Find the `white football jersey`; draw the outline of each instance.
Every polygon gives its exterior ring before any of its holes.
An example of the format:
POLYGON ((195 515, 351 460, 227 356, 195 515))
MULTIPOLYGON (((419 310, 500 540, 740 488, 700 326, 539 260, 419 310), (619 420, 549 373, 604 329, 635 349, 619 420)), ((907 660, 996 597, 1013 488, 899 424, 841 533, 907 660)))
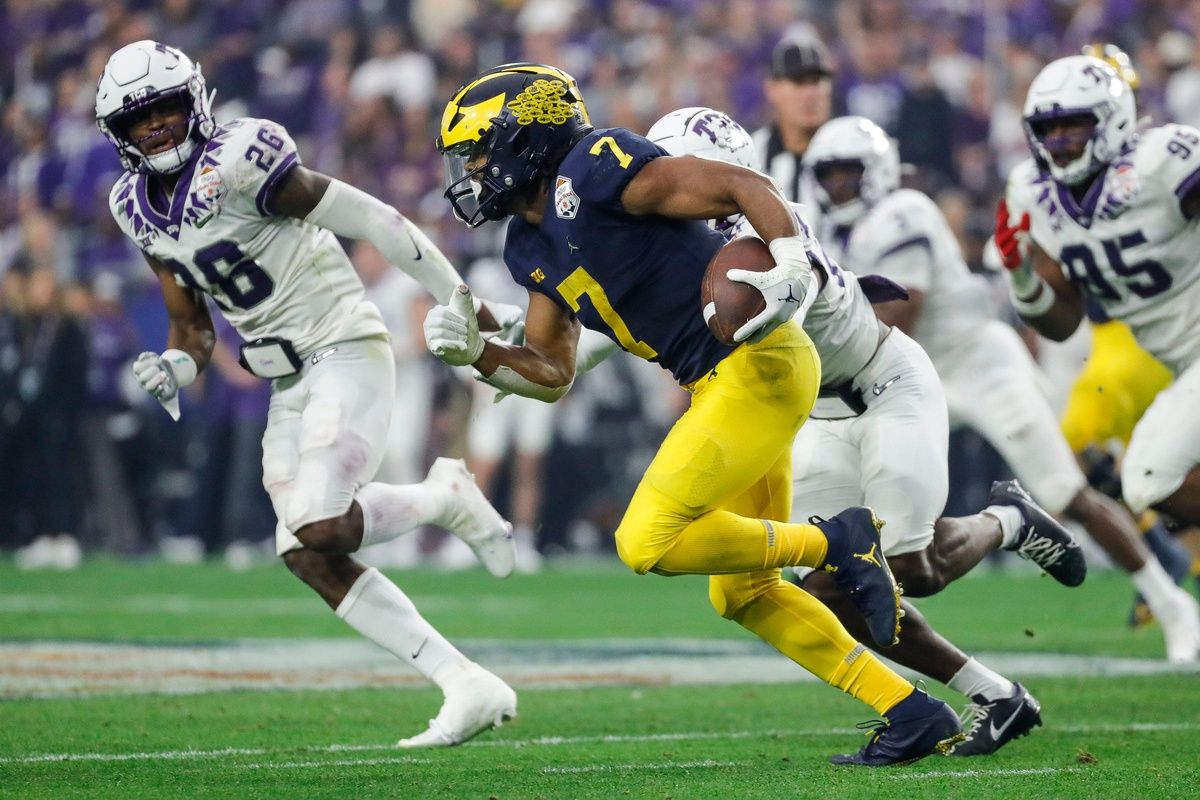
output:
POLYGON ((378 310, 363 298, 363 287, 340 243, 331 232, 294 218, 272 215, 264 205, 281 178, 299 161, 294 142, 281 126, 263 119, 241 118, 222 125, 181 170, 172 196, 168 197, 143 173, 124 173, 110 193, 110 208, 121 229, 148 255, 170 267, 179 285, 208 293, 237 332, 247 341, 266 336, 287 338, 301 356, 325 344, 387 333, 378 310))
POLYGON ((1032 159, 1021 164, 1011 173, 1006 194, 1011 220, 1030 213, 1032 238, 1051 257, 1059 262, 1065 276, 1101 305, 1106 314, 1129 324, 1140 345, 1177 373, 1200 359, 1200 222, 1183 217, 1179 200, 1200 182, 1200 131, 1186 126, 1171 124, 1148 129, 1135 137, 1120 156, 1092 183, 1082 200, 1076 201, 1068 189, 1040 173, 1032 159))
POLYGON ((871 273, 884 276, 911 290, 920 291, 924 296, 922 309, 915 326, 914 337, 936 364, 960 346, 980 326, 981 320, 994 316, 985 279, 972 273, 963 258, 959 243, 936 204, 923 193, 909 189, 898 189, 876 204, 854 224, 848 236, 841 239, 832 234, 825 239, 832 248, 840 245, 843 262, 861 274, 871 273))
MULTIPOLYGON (((880 340, 880 323, 854 274, 842 270, 838 263, 827 253, 804 220, 807 210, 803 205, 792 203, 810 261, 823 267, 829 277, 805 318, 803 327, 813 341, 821 360, 823 386, 849 383, 873 357, 880 340)), ((756 234, 743 216, 732 229, 731 238, 756 234)))

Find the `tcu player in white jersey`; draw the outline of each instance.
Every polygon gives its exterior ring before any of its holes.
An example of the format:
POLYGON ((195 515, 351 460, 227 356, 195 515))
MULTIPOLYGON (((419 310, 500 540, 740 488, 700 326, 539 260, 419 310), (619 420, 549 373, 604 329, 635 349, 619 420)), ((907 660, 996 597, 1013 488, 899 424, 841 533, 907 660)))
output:
POLYGON ((1034 158, 1018 166, 1010 176, 1005 207, 998 212, 996 239, 1011 279, 1016 310, 1039 332, 1055 341, 1068 337, 1081 322, 1085 297, 1097 302, 1108 317, 1128 323, 1139 345, 1161 361, 1176 376, 1173 384, 1159 393, 1134 430, 1121 471, 1123 498, 1135 513, 1152 507, 1184 523, 1200 524, 1200 322, 1200 130, 1174 123, 1137 131, 1135 102, 1130 88, 1106 62, 1087 56, 1072 56, 1049 63, 1031 84, 1024 108, 1024 124, 1034 158))
MULTIPOLYGON (((829 515, 848 505, 870 505, 886 523, 881 535, 887 562, 908 596, 934 595, 1007 539, 1015 547, 1031 541, 1035 526, 1053 538, 1057 548, 1027 548, 1020 553, 1040 563, 1059 580, 1074 586, 1083 581, 1086 565, 1070 534, 1048 516, 1013 482, 997 485, 988 509, 970 517, 937 519, 946 502, 948 423, 942 389, 933 366, 921 347, 904 333, 878 320, 871 300, 897 299, 904 292, 893 282, 842 271, 802 221, 810 262, 824 274, 823 286, 803 323, 822 361, 822 391, 813 412, 798 433, 793 449, 793 508, 829 515)), ((966 694, 974 709, 966 740, 953 749, 956 755, 987 755, 1040 724, 1040 706, 1030 693, 969 656, 936 632, 907 599, 899 644, 884 651, 889 658, 966 694)), ((670 113, 655 123, 646 136, 672 155, 692 155, 754 167, 754 144, 744 129, 724 113, 706 108, 684 108, 670 113)), ((802 586, 829 605, 853 633, 863 630, 863 619, 827 576, 804 569, 802 586)), ((743 219, 717 221, 734 238, 755 233, 743 219)), ((793 203, 800 220, 806 211, 793 203)))
MULTIPOLYGON (((808 190, 820 205, 824 221, 842 249, 845 262, 858 269, 882 274, 904 285, 911 295, 907 302, 888 302, 875 307, 881 319, 913 333, 928 353, 942 381, 951 421, 972 426, 999 451, 1031 494, 1052 513, 1066 515, 1080 522, 1117 562, 1127 570, 1162 622, 1170 661, 1193 662, 1200 647, 1200 624, 1194 603, 1149 555, 1131 516, 1120 505, 1089 486, 1061 432, 1047 399, 1038 391, 1038 369, 1014 330, 992 316, 982 279, 970 273, 953 234, 937 206, 923 193, 899 187, 899 164, 894 143, 873 123, 861 117, 845 117, 827 123, 812 140, 808 190)), ((1024 547, 1047 555, 1056 548, 1038 530, 1024 547)), ((893 451, 902 459, 903 448, 893 451)))
POLYGON ((159 279, 170 323, 166 351, 140 354, 133 367, 140 384, 178 419, 178 394, 208 364, 215 338, 204 295, 208 294, 247 343, 242 348, 243 366, 272 382, 272 396, 263 445, 263 480, 277 515, 277 551, 294 574, 315 590, 344 621, 443 688, 445 703, 427 731, 398 743, 405 747, 455 745, 516 715, 516 695, 502 680, 465 657, 422 618, 407 596, 385 576, 348 556, 362 547, 394 538, 427 522, 446 527, 469 544, 489 570, 502 577, 513 569, 513 551, 508 527, 479 491, 460 460, 438 459, 424 482, 403 487, 369 481, 379 466, 390 422, 395 370, 387 331, 375 306, 363 300, 363 287, 334 234, 371 241, 391 262, 412 275, 442 303, 462 284, 453 267, 421 231, 391 207, 350 186, 300 166, 294 142, 278 124, 248 117, 217 125, 200 68, 178 49, 148 40, 126 45, 111 56, 97 85, 97 125, 117 150, 126 170, 111 192, 110 206, 118 225, 134 240, 159 279))

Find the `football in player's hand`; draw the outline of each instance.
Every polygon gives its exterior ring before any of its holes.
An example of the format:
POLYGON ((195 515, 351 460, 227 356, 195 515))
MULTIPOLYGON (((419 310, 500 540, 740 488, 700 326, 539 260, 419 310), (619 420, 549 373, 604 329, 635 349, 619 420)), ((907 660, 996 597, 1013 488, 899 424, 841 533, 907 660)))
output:
POLYGON ((746 284, 730 280, 726 274, 733 268, 765 273, 776 265, 767 246, 761 239, 751 236, 733 240, 722 247, 709 263, 703 277, 701 292, 702 313, 711 332, 720 342, 733 345, 733 336, 738 329, 766 307, 765 299, 758 289, 746 284))

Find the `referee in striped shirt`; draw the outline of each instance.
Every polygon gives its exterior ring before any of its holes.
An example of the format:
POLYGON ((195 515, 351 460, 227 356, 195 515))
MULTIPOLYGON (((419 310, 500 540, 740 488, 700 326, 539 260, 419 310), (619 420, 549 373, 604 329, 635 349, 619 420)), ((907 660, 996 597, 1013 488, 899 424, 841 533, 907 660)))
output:
POLYGON ((814 36, 797 39, 784 39, 772 50, 770 73, 764 83, 764 93, 772 114, 772 122, 755 132, 753 136, 757 151, 763 159, 761 169, 776 180, 789 200, 799 202, 801 167, 803 156, 813 135, 831 116, 832 94, 832 73, 830 57, 825 45, 814 36))

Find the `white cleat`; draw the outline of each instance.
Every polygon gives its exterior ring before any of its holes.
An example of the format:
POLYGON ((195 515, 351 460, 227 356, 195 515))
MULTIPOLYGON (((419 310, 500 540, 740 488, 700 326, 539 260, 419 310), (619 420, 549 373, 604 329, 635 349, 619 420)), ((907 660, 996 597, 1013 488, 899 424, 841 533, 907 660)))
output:
POLYGON ((468 545, 488 571, 498 577, 505 577, 512 573, 515 563, 515 552, 511 526, 492 506, 475 483, 462 459, 436 458, 425 480, 447 487, 453 499, 448 509, 436 523, 444 527, 468 545))
POLYGON ((448 747, 460 744, 483 732, 493 729, 515 718, 517 713, 517 699, 515 691, 499 677, 472 663, 462 681, 446 691, 444 703, 436 718, 431 720, 427 730, 415 736, 400 740, 396 746, 400 748, 448 747))
POLYGON ((1200 607, 1195 599, 1185 590, 1180 588, 1176 592, 1169 607, 1170 612, 1156 610, 1155 614, 1161 625, 1166 645, 1168 662, 1174 664, 1195 664, 1200 658, 1200 607))

